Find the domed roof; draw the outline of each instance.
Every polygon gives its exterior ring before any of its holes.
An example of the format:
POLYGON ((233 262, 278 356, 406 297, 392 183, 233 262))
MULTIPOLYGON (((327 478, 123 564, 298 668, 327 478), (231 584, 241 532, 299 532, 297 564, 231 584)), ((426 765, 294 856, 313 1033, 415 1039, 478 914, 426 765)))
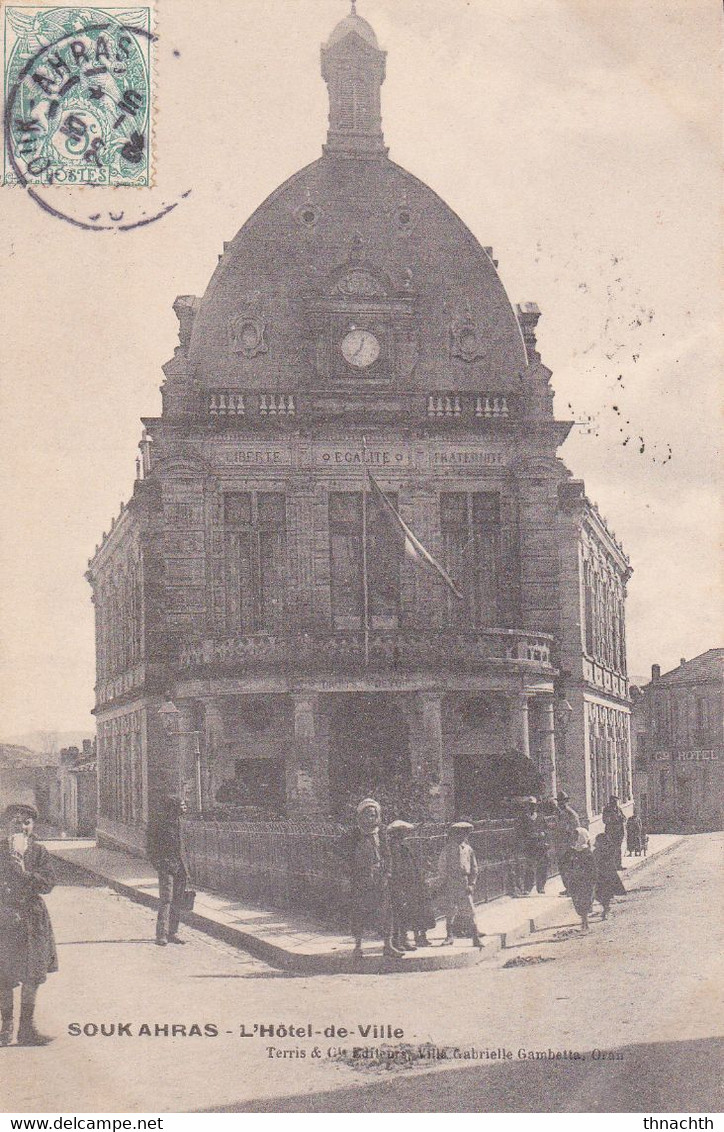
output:
POLYGON ((326 46, 329 47, 345 38, 349 34, 354 32, 373 47, 379 48, 378 40, 374 31, 370 24, 354 12, 339 22, 331 33, 326 46))
POLYGON ((341 302, 350 263, 356 263, 387 299, 412 311, 413 326, 401 388, 425 390, 506 390, 526 366, 526 352, 519 325, 491 258, 457 215, 427 186, 383 155, 371 160, 353 160, 330 152, 289 179, 260 206, 226 248, 199 307, 188 351, 196 379, 207 388, 251 388, 286 391, 321 387, 318 365, 318 336, 311 311, 320 303, 341 302), (240 345, 238 335, 246 313, 252 319, 251 340, 240 345))

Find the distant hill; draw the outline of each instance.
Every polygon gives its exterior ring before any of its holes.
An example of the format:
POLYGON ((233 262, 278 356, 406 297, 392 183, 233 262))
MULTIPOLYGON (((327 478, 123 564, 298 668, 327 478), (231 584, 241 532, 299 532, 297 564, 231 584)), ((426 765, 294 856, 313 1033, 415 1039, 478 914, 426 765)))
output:
POLYGON ((23 767, 56 765, 60 757, 56 754, 31 750, 27 746, 5 743, 0 743, 0 767, 23 767))
POLYGON ((93 735, 92 731, 49 731, 39 730, 17 735, 8 736, 6 742, 11 745, 15 745, 42 753, 45 760, 45 766, 58 761, 60 749, 72 746, 82 749, 82 739, 92 739, 93 735))

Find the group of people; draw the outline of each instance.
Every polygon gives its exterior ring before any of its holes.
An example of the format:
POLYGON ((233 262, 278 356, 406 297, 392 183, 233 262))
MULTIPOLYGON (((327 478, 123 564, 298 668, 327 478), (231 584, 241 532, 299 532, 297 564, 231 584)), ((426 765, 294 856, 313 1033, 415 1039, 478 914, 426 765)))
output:
MULTIPOLYGON (((42 896, 52 891, 55 881, 49 853, 33 834, 38 811, 31 804, 8 805, 3 815, 5 836, 0 844, 0 1047, 11 1044, 14 1028, 14 990, 20 985, 20 1011, 17 1041, 19 1045, 42 1046, 53 1040, 37 1030, 33 1019, 38 988, 57 967, 57 954, 51 922, 42 896)), ((397 959, 430 943, 426 932, 435 927, 436 920, 429 881, 406 841, 415 826, 399 818, 381 829, 382 808, 374 798, 364 798, 357 807, 350 855, 351 915, 355 955, 361 956, 364 934, 382 934, 385 956, 397 959)), ((646 853, 647 836, 636 809, 627 821, 614 794, 603 811, 604 831, 592 843, 565 791, 557 795, 553 844, 565 894, 571 898, 584 930, 588 929, 594 898, 602 905, 602 918, 606 919, 614 895, 626 893, 620 878, 624 838, 630 855, 646 853)), ((169 797, 149 830, 148 854, 159 873, 159 906, 156 925, 156 944, 183 944, 178 934, 181 911, 188 902, 188 870, 183 854, 180 821, 187 807, 183 797, 169 797)), ((482 934, 476 923, 474 896, 479 867, 469 836, 474 824, 465 819, 450 823, 436 869, 447 929, 443 945, 453 945, 455 935, 469 936, 474 947, 482 948, 482 934)), ((517 858, 513 895, 545 892, 549 863, 549 833, 535 796, 526 798, 515 828, 517 858)))
MULTIPOLYGON (((381 829, 382 808, 374 798, 364 798, 357 807, 350 855, 351 915, 355 956, 362 956, 362 942, 364 934, 381 934, 384 942, 383 955, 400 960, 406 952, 430 945, 426 932, 435 927, 436 919, 427 880, 405 839, 414 828, 411 823, 398 819, 381 829)), ((482 936, 477 927, 473 897, 478 874, 478 862, 467 837, 473 828, 472 822, 462 820, 451 824, 438 864, 438 876, 441 883, 447 930, 444 946, 453 945, 456 930, 470 935, 473 946, 482 947, 482 936)))
MULTIPOLYGON (((564 885, 563 894, 571 897, 583 930, 588 930, 594 899, 602 905, 602 919, 606 920, 614 895, 625 895, 626 890, 619 875, 620 870, 625 867, 622 860, 622 848, 627 829, 627 822, 616 795, 612 795, 602 812, 604 828, 592 844, 590 834, 582 825, 565 792, 560 792, 557 797, 557 806, 555 830, 555 848, 560 875, 564 885)), ((642 823, 635 810, 630 820, 630 844, 639 846, 639 853, 646 850, 642 823)))
MULTIPOLYGON (((561 895, 571 897, 583 930, 588 930, 594 899, 601 903, 603 920, 607 918, 613 898, 626 893, 620 875, 624 837, 630 854, 645 853, 647 839, 636 809, 628 822, 616 796, 612 795, 602 814, 604 829, 593 842, 564 790, 557 794, 552 831, 543 816, 537 797, 523 798, 515 825, 515 857, 512 876, 512 896, 525 897, 534 890, 545 893, 552 847, 564 887, 561 895)), ((429 944, 427 930, 436 926, 430 884, 406 840, 415 827, 399 818, 382 829, 382 809, 374 798, 364 798, 357 807, 350 864, 352 933, 354 937, 354 954, 361 955, 364 934, 382 934, 385 956, 396 958, 429 944)), ((474 946, 482 947, 482 936, 475 919, 474 892, 479 870, 469 835, 475 826, 466 819, 450 824, 438 862, 437 877, 446 923, 445 945, 452 945, 455 935, 469 935, 474 946)))

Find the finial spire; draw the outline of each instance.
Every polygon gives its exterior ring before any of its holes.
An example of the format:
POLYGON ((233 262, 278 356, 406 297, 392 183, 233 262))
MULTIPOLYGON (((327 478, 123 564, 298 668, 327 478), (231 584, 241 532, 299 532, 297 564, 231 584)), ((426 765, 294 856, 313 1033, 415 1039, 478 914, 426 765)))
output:
POLYGON ((328 139, 325 150, 353 154, 372 155, 386 152, 381 126, 381 87, 385 77, 385 52, 380 49, 374 30, 357 12, 357 0, 350 0, 350 13, 336 25, 321 52, 322 74, 329 88, 330 106, 328 139))

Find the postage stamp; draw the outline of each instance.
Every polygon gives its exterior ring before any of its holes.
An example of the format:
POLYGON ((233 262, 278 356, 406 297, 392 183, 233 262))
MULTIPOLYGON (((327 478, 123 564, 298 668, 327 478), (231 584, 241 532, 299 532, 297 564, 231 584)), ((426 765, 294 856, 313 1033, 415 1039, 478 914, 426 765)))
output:
POLYGON ((28 185, 102 185, 139 187, 151 185, 152 159, 152 55, 154 40, 151 8, 97 8, 69 6, 6 6, 4 29, 4 86, 5 92, 4 183, 28 185))

